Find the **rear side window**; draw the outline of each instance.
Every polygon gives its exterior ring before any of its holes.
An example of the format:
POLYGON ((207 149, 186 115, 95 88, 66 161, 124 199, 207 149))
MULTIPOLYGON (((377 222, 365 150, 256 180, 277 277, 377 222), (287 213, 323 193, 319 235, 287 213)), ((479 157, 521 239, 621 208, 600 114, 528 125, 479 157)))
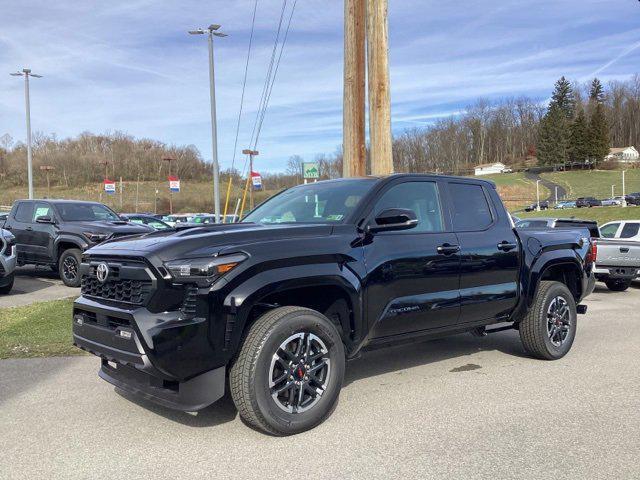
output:
POLYGON ((614 238, 617 231, 620 225, 620 223, 614 223, 603 226, 600 230, 600 233, 603 238, 614 238))
POLYGON ((26 223, 30 223, 32 220, 33 208, 33 204, 28 202, 23 202, 18 204, 16 211, 15 216, 16 221, 26 223))
POLYGON ((620 238, 632 238, 638 235, 640 228, 640 224, 636 223, 626 223, 623 228, 620 235, 620 238))
POLYGON ((522 221, 517 224, 517 228, 545 228, 548 226, 546 221, 522 221))
POLYGON ((459 231, 480 231, 489 227, 492 223, 493 219, 489 205, 482 186, 478 185, 455 183, 450 183, 449 186, 452 199, 453 209, 453 220, 454 230, 459 231))

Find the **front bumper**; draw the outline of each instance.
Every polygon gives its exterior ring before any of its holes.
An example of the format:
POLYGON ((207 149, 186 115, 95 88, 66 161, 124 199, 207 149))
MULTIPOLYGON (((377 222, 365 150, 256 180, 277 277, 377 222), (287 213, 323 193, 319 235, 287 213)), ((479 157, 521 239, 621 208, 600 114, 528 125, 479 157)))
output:
MULTIPOLYGON (((16 269, 17 259, 15 251, 15 245, 11 247, 11 254, 3 250, 0 254, 0 286, 4 286, 9 283, 12 275, 16 269)), ((2 250, 2 243, 0 240, 0 250, 2 250)))
POLYGON ((166 312, 154 314, 145 308, 125 309, 109 306, 81 297, 74 303, 73 324, 73 339, 74 345, 101 358, 102 362, 99 376, 122 390, 135 394, 166 407, 186 411, 198 411, 223 397, 225 389, 225 366, 214 363, 203 348, 207 341, 206 318, 181 319, 180 312, 166 312))

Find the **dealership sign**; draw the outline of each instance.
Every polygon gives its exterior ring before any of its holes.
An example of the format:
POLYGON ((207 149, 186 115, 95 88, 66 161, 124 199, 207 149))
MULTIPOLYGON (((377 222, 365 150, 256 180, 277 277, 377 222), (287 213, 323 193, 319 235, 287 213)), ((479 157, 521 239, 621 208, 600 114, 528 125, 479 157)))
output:
POLYGON ((306 179, 317 179, 320 177, 319 172, 319 166, 317 162, 303 162, 303 173, 305 174, 302 176, 306 179))
POLYGON ((251 178, 254 190, 261 190, 262 188, 262 181, 261 176, 259 173, 255 172, 251 172, 251 178))
POLYGON ((180 192, 180 181, 178 177, 173 176, 169 176, 168 178, 170 191, 172 192, 176 192, 176 193, 180 192))
POLYGON ((110 181, 112 180, 105 179, 104 182, 104 190, 107 194, 112 195, 116 193, 116 186, 115 181, 110 181))

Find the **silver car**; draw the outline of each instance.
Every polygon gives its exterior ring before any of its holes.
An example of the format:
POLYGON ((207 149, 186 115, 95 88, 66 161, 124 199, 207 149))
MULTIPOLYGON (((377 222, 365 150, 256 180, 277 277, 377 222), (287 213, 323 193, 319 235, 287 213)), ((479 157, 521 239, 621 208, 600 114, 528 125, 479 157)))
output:
POLYGON ((14 274, 16 266, 16 256, 15 237, 8 231, 0 228, 0 294, 6 294, 10 292, 13 286, 14 280, 14 274))

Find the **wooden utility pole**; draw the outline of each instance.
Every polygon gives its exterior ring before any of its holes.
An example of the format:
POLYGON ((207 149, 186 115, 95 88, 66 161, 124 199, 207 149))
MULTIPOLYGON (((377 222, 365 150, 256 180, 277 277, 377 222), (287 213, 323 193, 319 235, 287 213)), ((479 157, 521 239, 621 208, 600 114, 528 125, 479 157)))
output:
POLYGON ((369 111, 371 158, 371 174, 376 175, 387 175, 393 173, 391 114, 389 65, 388 53, 389 49, 388 36, 388 0, 367 0, 368 77, 369 83, 369 111))
POLYGON ((366 136, 365 132, 366 78, 366 0, 345 0, 344 63, 343 139, 343 177, 349 177, 366 176, 366 136))

